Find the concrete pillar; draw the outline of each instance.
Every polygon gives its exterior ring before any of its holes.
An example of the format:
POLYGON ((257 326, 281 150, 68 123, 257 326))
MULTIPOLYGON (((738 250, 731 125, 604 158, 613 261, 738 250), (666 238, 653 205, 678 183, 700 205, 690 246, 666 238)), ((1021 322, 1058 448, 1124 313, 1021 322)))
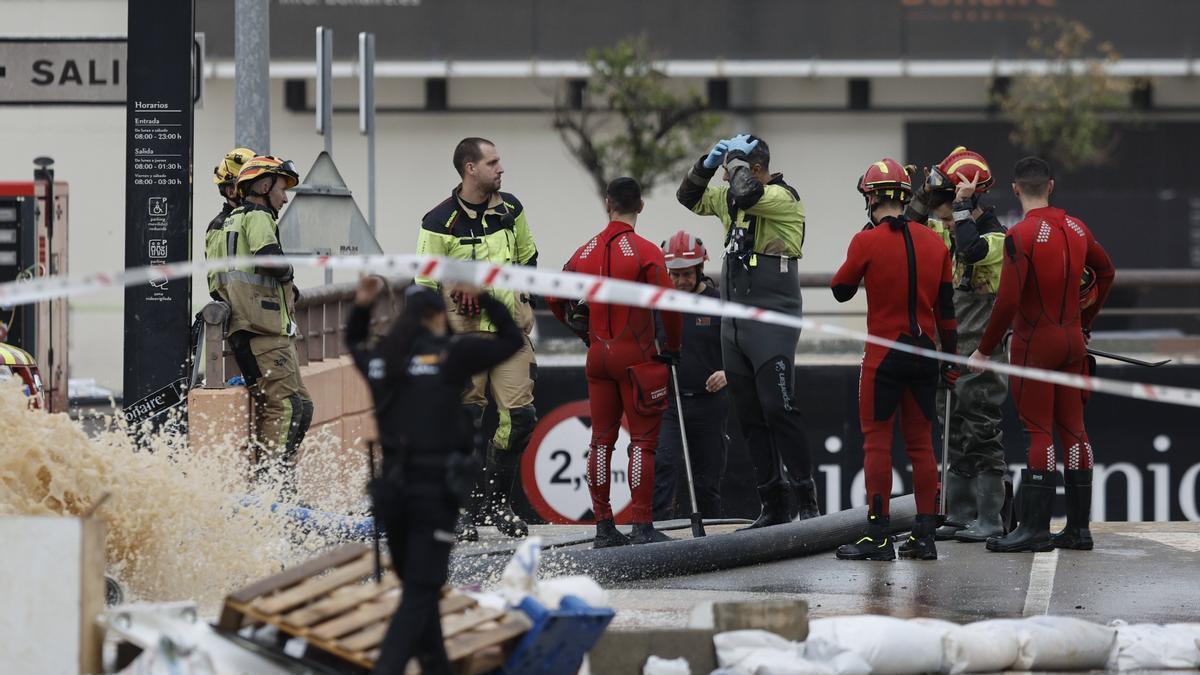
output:
POLYGON ((260 154, 268 154, 270 150, 270 87, 269 74, 270 52, 269 17, 269 0, 235 0, 235 146, 248 147, 260 154))

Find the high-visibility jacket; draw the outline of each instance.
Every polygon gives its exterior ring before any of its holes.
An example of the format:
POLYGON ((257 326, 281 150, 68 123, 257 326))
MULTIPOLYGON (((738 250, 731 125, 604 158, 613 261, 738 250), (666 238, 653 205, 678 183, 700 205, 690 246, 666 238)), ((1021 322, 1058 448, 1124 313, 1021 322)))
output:
MULTIPOLYGON (((479 212, 460 198, 461 184, 444 200, 424 216, 417 244, 417 254, 438 255, 460 260, 476 260, 494 263, 536 266, 538 253, 522 204, 514 195, 504 192, 495 193, 486 208, 479 212)), ((525 300, 512 291, 495 288, 489 290, 494 298, 502 302, 526 332, 532 327, 532 313, 525 300)), ((464 317, 452 311, 448 314, 455 332, 496 332, 496 326, 485 313, 475 317, 464 317)), ((434 280, 418 277, 415 282, 437 290, 438 284, 434 280)))
MULTIPOLYGON (((226 334, 244 331, 262 335, 290 336, 295 334, 295 294, 291 268, 273 268, 245 265, 220 271, 215 276, 216 293, 231 307, 226 334)), ((278 227, 274 214, 265 207, 245 203, 233 210, 221 231, 222 237, 212 239, 206 253, 210 259, 282 254, 278 238, 278 227)))
MULTIPOLYGON (((207 260, 214 260, 226 257, 223 232, 224 224, 235 207, 226 201, 219 213, 210 222, 205 233, 205 255, 207 260)), ((208 273, 208 279, 209 293, 214 299, 218 299, 217 291, 217 271, 213 270, 208 273)))
POLYGON ((784 181, 782 174, 776 173, 766 185, 756 180, 746 168, 734 169, 730 186, 708 186, 716 170, 704 167, 702 159, 694 165, 682 182, 677 192, 678 202, 700 215, 714 215, 724 224, 726 254, 735 257, 748 267, 757 267, 759 255, 801 259, 805 233, 805 217, 802 202, 796 190, 784 181))
POLYGON ((995 215, 994 206, 984 208, 978 219, 973 218, 970 209, 956 210, 953 229, 937 218, 929 218, 926 223, 943 241, 952 254, 954 263, 954 286, 958 291, 995 294, 999 287, 1006 230, 995 215))

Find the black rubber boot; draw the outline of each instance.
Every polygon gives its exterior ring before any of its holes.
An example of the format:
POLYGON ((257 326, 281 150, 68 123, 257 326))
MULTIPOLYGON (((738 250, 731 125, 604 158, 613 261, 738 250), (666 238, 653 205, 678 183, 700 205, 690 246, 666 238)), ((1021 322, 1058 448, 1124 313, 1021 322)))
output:
POLYGON ((501 533, 509 537, 520 538, 528 536, 528 526, 511 508, 510 495, 516 480, 521 453, 497 449, 489 442, 488 447, 488 460, 486 469, 487 499, 485 509, 485 519, 501 533))
POLYGON ((973 478, 962 475, 950 469, 947 473, 946 497, 947 501, 947 512, 945 520, 942 526, 937 528, 935 534, 937 539, 953 539, 956 533, 967 526, 977 515, 976 501, 973 491, 973 478))
POLYGON ((768 492, 760 491, 761 509, 760 514, 756 520, 749 526, 738 531, 741 531, 782 524, 790 522, 787 495, 787 487, 768 492))
POLYGON ((598 521, 596 522, 596 535, 593 544, 593 549, 606 548, 608 547, 630 545, 630 541, 625 535, 618 531, 612 518, 598 521))
POLYGON ((1001 514, 1005 499, 1004 475, 986 472, 978 475, 974 482, 977 516, 968 526, 955 533, 954 538, 962 542, 983 542, 992 537, 998 537, 1005 534, 1005 529, 1001 514))
POLYGON ((636 545, 663 542, 673 540, 669 536, 655 529, 652 523, 635 523, 632 527, 632 531, 629 537, 629 543, 636 545))
POLYGON ((866 531, 855 543, 842 545, 836 550, 836 557, 841 560, 857 560, 890 561, 897 557, 889 531, 890 523, 890 516, 881 516, 869 515, 866 531))
POLYGON ((936 560, 938 556, 935 541, 935 531, 937 527, 938 516, 934 514, 918 514, 912 531, 899 548, 899 556, 905 559, 928 560, 936 560))
POLYGON ((456 523, 455 528, 455 536, 458 542, 476 542, 479 538, 478 531, 473 521, 471 514, 466 510, 462 510, 456 523))
POLYGON ((797 512, 791 520, 804 520, 814 518, 821 515, 819 507, 815 481, 811 477, 794 482, 792 486, 797 512))
POLYGON ((1020 510, 1019 524, 1016 530, 1003 537, 994 537, 987 540, 987 550, 997 552, 1041 552, 1053 550, 1054 546, 1050 539, 1049 526, 1055 489, 1056 471, 1039 471, 1026 469, 1023 473, 1023 479, 1019 490, 1020 510))
POLYGON ((1065 528, 1060 532, 1051 536, 1051 541, 1056 549, 1091 550, 1095 547, 1089 530, 1092 493, 1093 469, 1075 470, 1066 469, 1064 473, 1064 478, 1067 514, 1067 523, 1065 528))

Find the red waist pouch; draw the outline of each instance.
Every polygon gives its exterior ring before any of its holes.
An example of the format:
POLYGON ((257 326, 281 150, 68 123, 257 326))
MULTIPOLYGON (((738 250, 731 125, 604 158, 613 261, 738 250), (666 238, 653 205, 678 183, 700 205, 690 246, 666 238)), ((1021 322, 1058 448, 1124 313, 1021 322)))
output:
POLYGON ((628 367, 627 370, 635 392, 634 409, 640 415, 651 416, 660 414, 667 410, 669 404, 668 393, 669 369, 665 364, 653 361, 628 367))

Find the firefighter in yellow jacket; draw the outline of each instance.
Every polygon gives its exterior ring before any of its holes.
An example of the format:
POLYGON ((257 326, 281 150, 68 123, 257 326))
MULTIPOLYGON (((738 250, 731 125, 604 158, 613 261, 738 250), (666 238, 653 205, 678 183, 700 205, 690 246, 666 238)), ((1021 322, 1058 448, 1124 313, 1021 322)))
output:
MULTIPOLYGON (((224 239, 222 233, 226 220, 241 203, 241 198, 237 192, 236 181, 242 165, 257 155, 254 151, 242 146, 229 151, 215 167, 213 181, 224 201, 220 210, 207 226, 205 236, 206 258, 214 258, 213 251, 217 253, 216 257, 222 257, 224 253, 224 239)), ((216 290, 216 272, 209 272, 208 277, 210 294, 215 301, 219 299, 216 290)))
MULTIPOLYGON (((451 194, 423 217, 417 245, 417 253, 496 263, 536 266, 538 252, 521 202, 512 194, 500 191, 503 169, 495 144, 485 139, 472 137, 461 140, 454 152, 452 162, 462 181, 451 194)), ((511 509, 510 494, 516 482, 522 454, 530 439, 537 420, 533 400, 536 361, 529 335, 535 322, 529 297, 502 289, 489 289, 494 298, 504 303, 525 334, 524 346, 516 355, 489 370, 475 375, 463 399, 464 409, 479 428, 490 395, 498 410, 498 425, 493 437, 485 444, 486 500, 460 521, 457 535, 464 540, 477 540, 476 524, 490 524, 509 537, 524 537, 528 527, 511 509)), ((481 311, 477 299, 466 294, 444 291, 452 328, 458 334, 494 334, 497 329, 481 311)), ((417 277, 416 283, 438 289, 436 281, 417 277)), ((484 454, 483 447, 477 447, 477 453, 484 454)))
MULTIPOLYGON (((259 470, 267 468, 264 460, 280 464, 287 493, 293 490, 292 472, 298 448, 310 425, 313 413, 313 402, 300 377, 297 353, 293 343, 296 327, 294 320, 297 291, 294 285, 292 268, 245 265, 227 269, 217 274, 217 293, 231 307, 227 328, 227 338, 254 401, 259 470)), ((243 202, 231 212, 222 229, 225 250, 209 250, 209 258, 282 255, 278 234, 278 210, 288 202, 286 192, 300 181, 293 163, 269 156, 257 156, 243 164, 236 181, 236 189, 243 202)))

